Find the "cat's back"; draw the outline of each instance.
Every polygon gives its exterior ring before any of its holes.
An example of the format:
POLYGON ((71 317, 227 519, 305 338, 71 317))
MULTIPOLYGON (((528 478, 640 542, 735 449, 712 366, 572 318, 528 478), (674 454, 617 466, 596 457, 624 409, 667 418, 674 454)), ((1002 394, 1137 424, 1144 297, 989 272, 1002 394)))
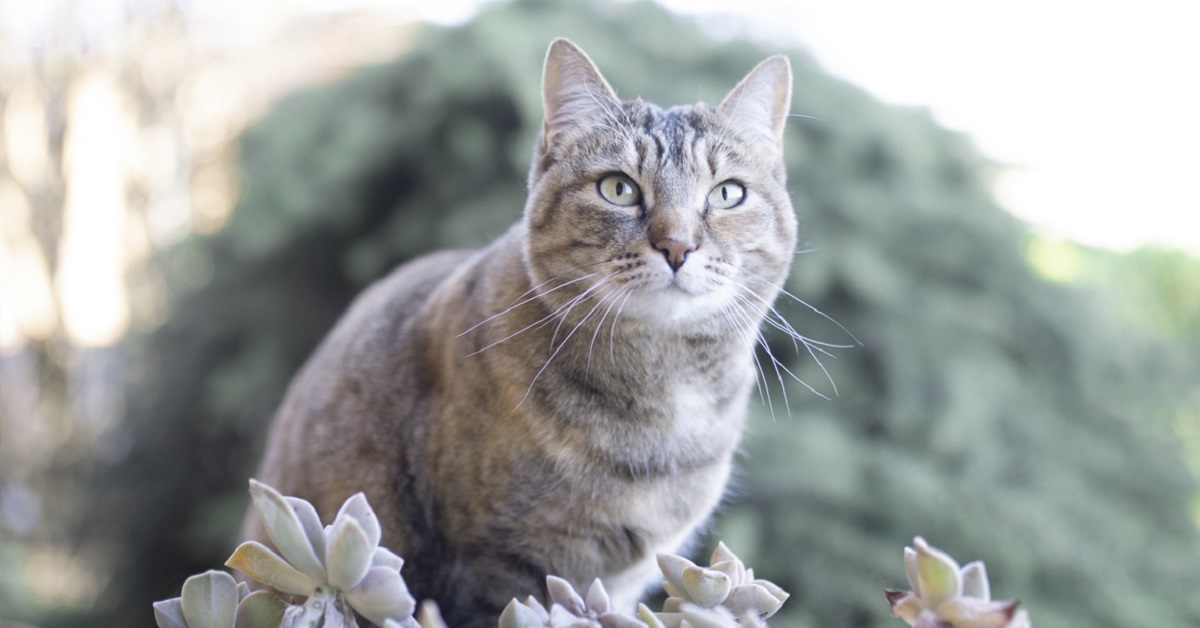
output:
POLYGON ((295 377, 273 422, 261 469, 262 479, 284 493, 312 499, 320 512, 330 512, 339 500, 365 487, 387 485, 371 476, 389 472, 406 451, 413 451, 411 428, 402 440, 396 418, 419 415, 420 392, 428 387, 421 357, 427 348, 428 306, 432 294, 455 281, 454 275, 470 264, 479 251, 454 250, 433 253, 403 264, 362 292, 295 377))

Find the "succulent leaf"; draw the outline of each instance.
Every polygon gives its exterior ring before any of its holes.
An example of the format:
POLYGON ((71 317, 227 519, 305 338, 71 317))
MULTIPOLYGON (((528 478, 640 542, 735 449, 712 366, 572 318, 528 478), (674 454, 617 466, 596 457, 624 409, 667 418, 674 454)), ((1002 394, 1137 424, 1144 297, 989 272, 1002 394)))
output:
POLYGON ((905 546, 904 551, 904 561, 906 574, 910 587, 919 598, 921 594, 919 580, 917 572, 917 552, 913 548, 905 546))
POLYGON ((648 628, 666 628, 663 623, 644 603, 639 603, 637 607, 637 615, 639 619, 646 623, 648 628))
POLYGON ((690 600, 703 607, 710 608, 723 602, 730 593, 732 583, 728 575, 719 571, 692 566, 684 569, 682 573, 683 584, 690 600))
POLYGON ((249 541, 240 545, 226 562, 226 566, 241 571, 251 578, 284 593, 309 597, 319 584, 307 575, 298 570, 264 545, 256 541, 249 541))
MULTIPOLYGON (((547 587, 552 602, 560 605, 573 614, 580 617, 584 616, 587 611, 586 602, 579 595, 571 584, 564 579, 549 574, 547 578, 547 587)), ((551 618, 553 618, 553 609, 551 609, 551 618)))
POLYGON ((607 592, 600 579, 596 578, 590 586, 587 592, 585 602, 588 611, 597 614, 602 614, 611 610, 611 601, 607 592))
POLYGON ((549 612, 541 602, 536 598, 532 596, 528 596, 525 602, 525 605, 536 612, 543 624, 549 621, 549 612))
MULTIPOLYGON (((696 565, 691 561, 687 559, 676 555, 659 553, 656 557, 659 567, 663 574, 667 582, 673 590, 668 590, 668 594, 683 597, 686 590, 683 580, 683 571, 688 567, 695 567, 696 565)), ((666 584, 663 589, 667 589, 666 584)))
POLYGON ((372 566, 375 546, 370 544, 368 534, 362 527, 357 520, 349 517, 339 517, 327 531, 325 563, 328 583, 338 590, 347 591, 355 587, 372 566))
POLYGON ((705 608, 689 604, 684 606, 682 613, 684 622, 696 628, 740 628, 739 623, 729 611, 722 607, 705 608))
POLYGON ((962 595, 962 583, 959 566, 949 555, 928 545, 923 538, 917 536, 914 540, 916 554, 916 571, 919 584, 919 594, 926 608, 936 609, 944 602, 962 595))
POLYGON ((319 559, 299 517, 288 502, 275 489, 251 479, 250 484, 250 492, 268 535, 283 557, 297 569, 307 575, 315 582, 323 582, 325 575, 325 570, 319 559))
POLYGON ((777 585, 770 581, 766 580, 755 580, 751 583, 762 587, 766 590, 781 603, 785 602, 790 598, 790 594, 777 585))
POLYGON ((764 587, 758 584, 748 583, 734 587, 724 602, 724 606, 730 610, 734 615, 740 616, 748 613, 759 614, 764 614, 769 617, 775 614, 784 603, 775 597, 764 587))
POLYGON ((292 508, 301 524, 303 530, 313 548, 315 554, 320 560, 325 554, 325 539, 320 518, 313 505, 307 501, 296 497, 284 496, 284 501, 292 508))
POLYGON ((722 542, 720 540, 710 559, 710 565, 715 565, 721 562, 730 562, 739 563, 743 562, 722 542))
POLYGON ((380 546, 375 548, 372 559, 371 567, 379 566, 392 568, 399 572, 402 568, 404 564, 404 559, 385 547, 380 546))
POLYGON ((545 619, 541 618, 534 610, 523 604, 514 598, 504 609, 499 618, 499 628, 542 628, 545 624, 545 619))
POLYGON ((440 612, 438 605, 433 600, 426 600, 420 604, 417 619, 418 626, 421 628, 448 628, 440 612))
POLYGON ((247 594, 238 605, 234 624, 235 628, 253 628, 276 627, 280 625, 283 619, 287 604, 268 591, 262 590, 247 594))
POLYGON ((153 602, 153 607, 156 623, 159 628, 187 628, 182 609, 182 603, 180 598, 174 598, 166 600, 153 602))
POLYGON ((990 587, 985 564, 981 561, 974 561, 964 566, 961 571, 962 583, 962 596, 974 598, 987 602, 991 600, 990 587))
POLYGON ((233 628, 238 602, 237 588, 234 579, 228 573, 212 570, 188 578, 183 585, 181 598, 183 616, 189 628, 233 628))
POLYGON ((601 628, 649 628, 646 623, 637 619, 621 613, 610 612, 601 615, 599 621, 601 628))
POLYGON ((378 546, 381 539, 381 526, 364 493, 360 492, 353 495, 344 502, 335 518, 335 522, 344 517, 350 517, 357 520, 367 534, 368 539, 372 547, 378 546))
POLYGON ((355 588, 344 592, 345 599, 356 611, 375 624, 380 625, 387 618, 401 620, 411 615, 415 607, 415 601, 410 594, 404 581, 398 572, 386 567, 371 567, 355 588))
POLYGON ((710 564, 710 569, 724 573, 730 578, 731 582, 735 585, 747 582, 745 568, 743 564, 740 560, 725 560, 710 564))
POLYGON ((988 602, 975 598, 961 597, 943 604, 936 609, 937 614, 943 619, 948 621, 956 627, 971 628, 1005 628, 1016 614, 1019 602, 1015 601, 997 602, 988 602))

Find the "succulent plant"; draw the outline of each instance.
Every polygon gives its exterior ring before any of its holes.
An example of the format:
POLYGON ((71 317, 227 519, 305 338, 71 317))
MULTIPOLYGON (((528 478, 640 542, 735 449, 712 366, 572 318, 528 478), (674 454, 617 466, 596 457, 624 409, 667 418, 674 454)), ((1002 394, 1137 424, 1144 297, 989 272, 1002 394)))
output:
POLYGON ((955 560, 944 552, 931 546, 922 537, 915 537, 913 547, 906 547, 904 553, 906 572, 912 591, 885 591, 893 615, 918 628, 1029 628, 1031 624, 1027 612, 1017 609, 1019 601, 992 601, 985 565, 979 561, 972 562, 961 568, 955 560))
POLYGON ((278 554, 259 542, 251 541, 239 546, 225 564, 283 593, 309 598, 302 607, 290 607, 285 614, 283 626, 357 626, 353 610, 379 626, 389 619, 406 628, 418 626, 412 615, 416 604, 399 572, 404 560, 379 544, 382 532, 378 519, 362 493, 355 494, 345 501, 331 525, 322 528, 314 506, 301 499, 283 496, 267 485, 250 479, 250 493, 269 537, 278 549, 278 554))
POLYGON ((266 591, 250 592, 245 583, 236 583, 228 573, 212 570, 188 578, 182 588, 181 597, 153 603, 156 624, 161 628, 239 628, 255 626, 279 626, 284 616, 286 604, 266 591))
POLYGON ((788 597, 787 593, 769 581, 754 579, 753 570, 746 568, 740 559, 721 542, 712 556, 710 568, 699 567, 689 560, 675 555, 658 554, 658 563, 666 578, 663 586, 669 596, 661 612, 655 614, 645 604, 638 604, 636 617, 613 609, 608 593, 599 579, 594 580, 584 597, 565 580, 550 575, 546 580, 551 603, 548 609, 532 596, 523 602, 513 599, 500 617, 500 628, 743 628, 765 628, 764 618, 773 615, 788 597))
MULTIPOLYGON (((668 628, 674 625, 676 621, 685 619, 685 607, 689 604, 702 609, 715 609, 719 607, 737 618, 753 617, 756 621, 767 618, 776 613, 790 595, 770 581, 755 579, 753 570, 745 567, 742 561, 723 543, 719 543, 711 558, 709 567, 701 567, 686 559, 675 555, 661 554, 657 556, 659 566, 667 580, 662 584, 668 596, 662 611, 658 616, 668 628)), ((693 626, 700 625, 688 618, 693 626)), ((692 616, 698 612, 693 608, 692 616)))
MULTIPOLYGON (((499 617, 499 628, 649 628, 655 625, 620 612, 613 608, 608 594, 600 579, 595 579, 588 589, 586 597, 582 596, 564 579, 552 575, 547 577, 547 587, 550 599, 549 610, 531 595, 524 603, 514 598, 499 617)), ((639 605, 639 615, 653 619, 653 613, 644 605, 639 605)))

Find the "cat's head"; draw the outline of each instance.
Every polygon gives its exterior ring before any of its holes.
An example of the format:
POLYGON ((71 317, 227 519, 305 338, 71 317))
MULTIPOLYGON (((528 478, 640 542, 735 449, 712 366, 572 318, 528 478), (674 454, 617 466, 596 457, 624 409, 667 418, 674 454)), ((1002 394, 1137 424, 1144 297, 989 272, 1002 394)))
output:
POLYGON ((583 51, 564 38, 553 41, 546 57, 543 81, 544 123, 534 152, 525 217, 527 232, 526 261, 534 283, 554 308, 578 298, 583 309, 620 307, 623 315, 671 323, 706 320, 718 316, 734 324, 750 311, 761 311, 775 296, 789 269, 796 238, 796 221, 786 188, 782 144, 784 127, 790 103, 791 69, 785 56, 770 57, 755 68, 715 107, 701 103, 664 109, 638 99, 622 102, 583 51))

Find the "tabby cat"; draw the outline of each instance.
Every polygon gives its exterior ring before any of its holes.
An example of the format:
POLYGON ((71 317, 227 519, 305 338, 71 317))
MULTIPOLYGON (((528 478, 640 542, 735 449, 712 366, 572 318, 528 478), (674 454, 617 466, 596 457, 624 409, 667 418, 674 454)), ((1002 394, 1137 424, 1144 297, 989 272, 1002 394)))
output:
MULTIPOLYGON (((786 57, 771 57, 752 70, 716 108, 702 103, 663 109, 640 100, 621 101, 583 51, 563 38, 550 44, 543 75, 544 122, 534 150, 523 220, 482 250, 440 252, 407 263, 365 291, 313 355, 291 386, 273 425, 259 477, 279 490, 312 501, 327 522, 347 496, 362 489, 383 522, 384 544, 407 560, 403 573, 415 597, 436 599, 451 626, 492 626, 509 599, 544 592, 547 573, 563 576, 581 590, 601 576, 617 606, 630 609, 657 577, 654 553, 678 550, 708 518, 725 490, 756 376, 753 354, 759 329, 790 267, 797 233, 786 185, 781 141, 790 101, 791 71, 786 57)), ((246 536, 266 540, 253 514, 246 522, 246 536)))

